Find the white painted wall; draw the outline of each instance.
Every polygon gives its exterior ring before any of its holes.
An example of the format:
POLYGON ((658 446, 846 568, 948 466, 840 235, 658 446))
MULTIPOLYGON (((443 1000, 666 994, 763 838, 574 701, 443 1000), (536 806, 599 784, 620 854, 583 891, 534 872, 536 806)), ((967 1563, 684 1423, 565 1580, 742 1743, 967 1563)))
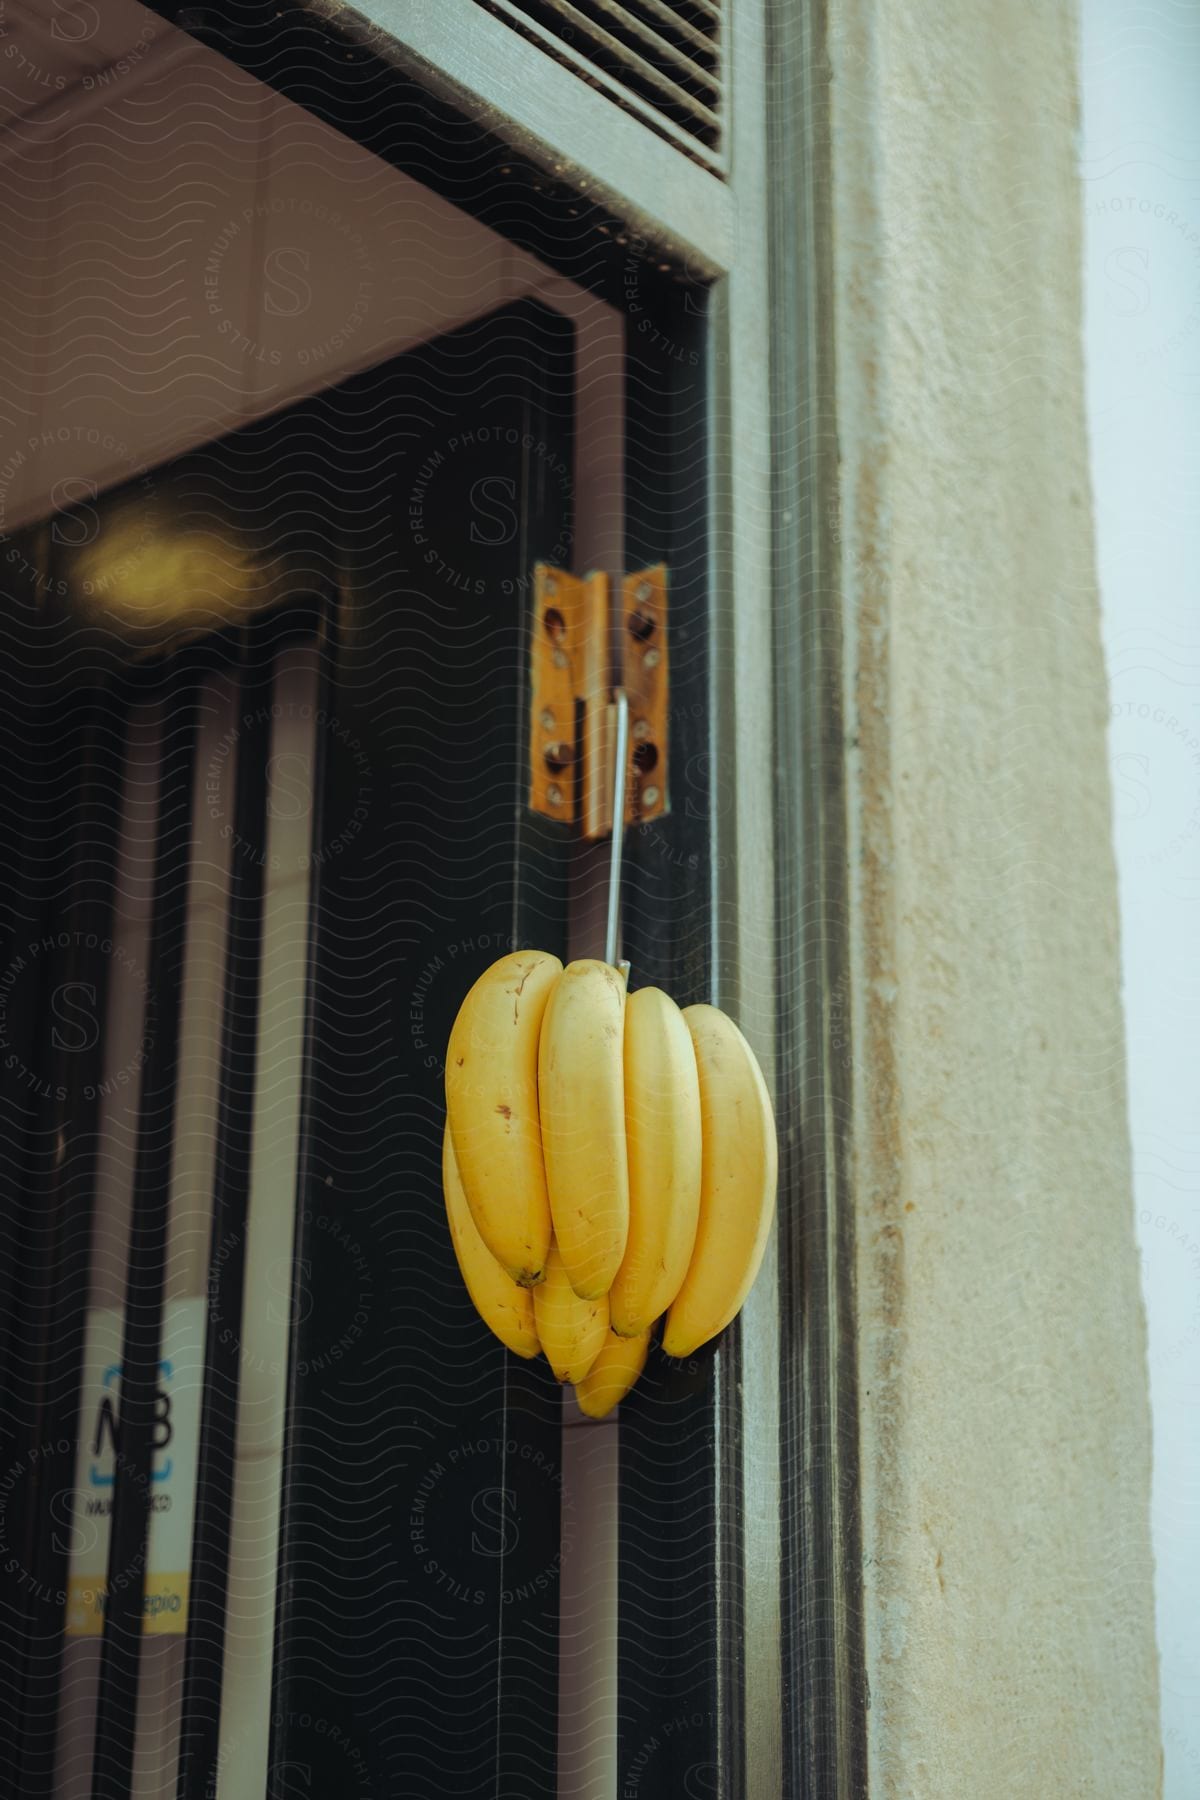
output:
POLYGON ((1087 369, 1093 488, 1104 644, 1110 685, 1109 743, 1120 890, 1129 1103, 1138 1239, 1147 1312, 1154 1435, 1153 1516, 1166 1800, 1193 1800, 1200 1792, 1200 8, 1114 0, 1082 0, 1083 192, 1086 235, 1087 369))
POLYGON ((1077 19, 1071 0, 950 0, 936 8, 897 0, 834 0, 833 83, 836 323, 851 860, 852 979, 847 1004, 852 1021, 869 1743, 871 1800, 1154 1800, 1160 1757, 1149 1518, 1150 1416, 1126 1114, 1116 879, 1084 404, 1077 19))
POLYGON ((150 49, 101 88, 66 64, 49 98, 20 110, 4 89, 29 78, 0 53, 0 328, 0 554, 10 532, 223 433, 529 293, 572 317, 579 331, 577 550, 583 566, 618 567, 622 549, 622 316, 222 58, 123 0, 126 35, 150 34, 150 49))

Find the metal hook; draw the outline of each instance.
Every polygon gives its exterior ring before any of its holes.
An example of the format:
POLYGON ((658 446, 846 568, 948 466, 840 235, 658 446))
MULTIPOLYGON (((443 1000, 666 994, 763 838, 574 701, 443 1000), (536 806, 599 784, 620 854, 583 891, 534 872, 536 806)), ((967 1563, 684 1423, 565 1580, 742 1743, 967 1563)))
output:
POLYGON ((620 912, 620 890, 623 844, 629 725, 629 710, 627 694, 619 688, 613 693, 616 712, 612 829, 605 949, 605 962, 619 967, 628 981, 629 963, 625 961, 618 963, 620 912))

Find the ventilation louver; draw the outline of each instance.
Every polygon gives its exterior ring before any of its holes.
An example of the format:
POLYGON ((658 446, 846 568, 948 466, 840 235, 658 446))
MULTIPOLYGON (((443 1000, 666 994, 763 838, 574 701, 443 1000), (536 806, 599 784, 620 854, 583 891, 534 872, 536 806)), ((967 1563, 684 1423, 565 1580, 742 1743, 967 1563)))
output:
POLYGON ((722 26, 726 0, 480 0, 488 9, 704 166, 721 173, 724 168, 724 103, 722 53, 722 26))

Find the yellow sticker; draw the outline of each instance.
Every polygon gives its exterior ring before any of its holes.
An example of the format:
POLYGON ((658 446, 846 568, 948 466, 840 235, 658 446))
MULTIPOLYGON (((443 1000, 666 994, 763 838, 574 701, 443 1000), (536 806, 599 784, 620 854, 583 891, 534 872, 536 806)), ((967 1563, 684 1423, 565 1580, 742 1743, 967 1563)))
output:
MULTIPOLYGON (((181 1635, 186 1634, 189 1590, 188 1572, 150 1573, 146 1578, 143 1606, 143 1632, 152 1635, 181 1635)), ((69 1579, 65 1629, 68 1636, 98 1636, 102 1633, 106 1599, 106 1587, 87 1577, 74 1576, 69 1579)))

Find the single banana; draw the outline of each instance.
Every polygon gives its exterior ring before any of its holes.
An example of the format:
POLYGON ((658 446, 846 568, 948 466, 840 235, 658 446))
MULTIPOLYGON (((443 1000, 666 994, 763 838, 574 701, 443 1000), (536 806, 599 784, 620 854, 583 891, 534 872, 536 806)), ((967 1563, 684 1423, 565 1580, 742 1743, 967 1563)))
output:
POLYGON ((543 1161, 538 1099, 538 1048, 546 1004, 563 968, 552 954, 532 950, 515 952, 498 960, 478 978, 463 1001, 448 1041, 445 1082, 447 1110, 460 1177, 474 1221, 487 1248, 515 1281, 528 1288, 542 1281, 551 1238, 551 1219, 543 1161))
POLYGON ((629 1221, 629 1201, 624 1109, 623 1030, 626 996, 624 977, 616 968, 597 960, 569 962, 551 994, 542 1028, 539 1062, 539 1092, 546 1179, 555 1236, 573 1289, 583 1299, 607 1295, 625 1252, 629 1221))
POLYGON ((582 1380, 600 1353, 609 1334, 609 1311, 607 1294, 592 1300, 581 1299, 572 1288, 558 1246, 553 1243, 549 1254, 544 1281, 535 1289, 532 1297, 538 1339, 558 1381, 577 1383, 582 1380))
POLYGON ((627 998, 624 1038, 624 1089, 629 1188, 629 1233, 624 1257, 610 1292, 611 1329, 623 1337, 639 1337, 670 1305, 683 1284, 695 1244, 700 1208, 702 1127, 699 1082, 691 1035, 678 1006, 657 988, 642 988, 627 998))
POLYGON ((695 1049, 699 1078, 702 1127, 702 1172, 699 1223, 693 1255, 681 1289, 669 1309, 662 1342, 665 1353, 684 1358, 720 1332, 738 1313, 755 1279, 764 1254, 774 1214, 777 1174, 777 1139, 769 1094, 752 1050, 734 1023, 715 1007, 694 1004, 683 1012, 695 1049))
POLYGON ((499 1340, 523 1359, 538 1356, 540 1348, 536 1330, 531 1291, 513 1281, 491 1253, 478 1232, 460 1181, 450 1127, 447 1121, 443 1144, 443 1189, 452 1242, 461 1275, 480 1317, 499 1340))
POLYGON ((576 1385, 576 1396, 580 1408, 587 1416, 597 1419, 606 1417, 630 1392, 644 1369, 651 1341, 651 1332, 649 1328, 635 1337, 621 1337, 610 1330, 598 1356, 588 1372, 576 1385))

